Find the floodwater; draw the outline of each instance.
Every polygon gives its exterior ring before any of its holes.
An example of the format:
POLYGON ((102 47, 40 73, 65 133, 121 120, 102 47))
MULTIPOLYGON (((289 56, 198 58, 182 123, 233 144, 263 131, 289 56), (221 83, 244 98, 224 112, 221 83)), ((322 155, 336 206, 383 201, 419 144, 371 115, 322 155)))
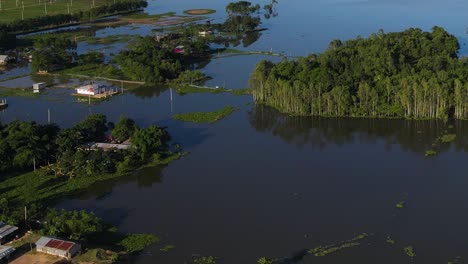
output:
MULTIPOLYGON (((458 122, 314 118, 283 115, 269 108, 254 105, 250 96, 237 96, 229 94, 195 94, 179 95, 174 92, 172 102, 169 90, 147 88, 126 93, 99 104, 91 105, 67 97, 68 90, 53 90, 39 98, 9 98, 10 108, 0 113, 1 123, 19 119, 47 122, 47 110, 51 109, 51 121, 68 127, 92 112, 105 113, 110 121, 117 121, 120 116, 128 116, 143 126, 154 124, 167 126, 175 141, 182 145, 189 155, 163 168, 150 168, 125 177, 97 184, 76 198, 61 203, 59 207, 92 210, 124 232, 156 234, 162 238, 161 243, 150 247, 133 261, 138 264, 162 263, 167 264, 187 263, 193 254, 218 256, 223 264, 254 264, 260 256, 283 259, 283 263, 357 263, 364 264, 425 263, 446 263, 460 256, 463 264, 468 258, 468 179, 467 174, 468 122, 458 122), (230 116, 212 125, 199 125, 174 121, 171 116, 178 113, 215 110, 231 104, 239 109, 230 116), (305 250, 350 239, 362 233, 367 233, 371 236, 359 246, 321 257, 300 254, 305 250), (457 134, 456 141, 441 145, 437 156, 428 158, 423 156, 438 136, 448 133, 457 134), (411 259, 403 249, 411 245, 417 256, 411 259), (171 243, 176 247, 165 254, 159 249, 171 243), (405 201, 404 208, 396 209, 396 203, 405 201), (387 242, 388 238, 395 240, 394 245, 387 242)), ((434 25, 442 26, 458 37, 462 46, 461 55, 468 55, 466 29, 468 25, 468 2, 459 0, 438 1, 434 0, 314 0, 281 0, 277 8, 279 16, 264 22, 266 29, 257 41, 245 47, 241 44, 236 48, 255 51, 262 50, 284 52, 292 56, 323 51, 330 40, 366 36, 380 29, 395 31, 417 26, 428 31, 434 25)), ((209 85, 243 89, 247 84, 249 72, 263 56, 238 56, 211 60, 202 70, 212 76, 209 85)), ((221 21, 227 0, 188 1, 184 0, 149 1, 148 13, 158 13, 196 8, 213 8, 219 11, 211 17, 221 21)), ((111 32, 120 29, 103 29, 111 32)))

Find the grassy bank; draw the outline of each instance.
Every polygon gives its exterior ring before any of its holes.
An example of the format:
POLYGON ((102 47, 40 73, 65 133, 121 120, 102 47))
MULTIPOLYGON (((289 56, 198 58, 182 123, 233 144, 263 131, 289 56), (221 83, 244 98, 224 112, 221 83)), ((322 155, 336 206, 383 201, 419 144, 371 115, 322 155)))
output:
MULTIPOLYGON (((6 199, 13 204, 21 206, 41 205, 50 206, 56 202, 73 196, 83 191, 97 183, 127 175, 118 173, 110 174, 104 174, 89 176, 81 176, 71 179, 64 177, 56 177, 50 174, 46 174, 44 169, 40 169, 35 172, 29 172, 9 177, 0 182, 0 193, 2 193, 2 198, 6 199)), ((175 153, 161 160, 150 163, 153 165, 166 165, 172 161, 181 157, 183 153, 175 153)))
POLYGON ((198 86, 189 85, 177 84, 170 84, 170 87, 174 89, 177 93, 181 94, 198 93, 214 93, 212 94, 221 93, 230 93, 234 95, 246 95, 251 94, 251 90, 246 88, 244 89, 234 89, 218 88, 214 88, 198 86))
POLYGON ((34 98, 38 98, 39 96, 39 94, 37 93, 33 93, 32 88, 24 88, 16 87, 18 88, 1 87, 0 85, 0 97, 15 96, 29 97, 34 98))
POLYGON ((97 7, 108 4, 108 0, 96 0, 92 1, 86 0, 76 0, 72 1, 66 0, 57 0, 52 2, 46 1, 39 2, 36 0, 25 0, 21 1, 2 1, 2 8, 0 11, 0 22, 10 22, 22 19, 22 14, 24 19, 32 18, 40 16, 63 14, 73 13, 77 13, 81 11, 87 11, 92 8, 92 4, 94 1, 94 7, 97 7))
POLYGON ((213 123, 222 119, 228 116, 233 113, 236 109, 231 106, 227 106, 222 109, 216 111, 210 112, 196 112, 181 114, 174 115, 173 118, 180 121, 198 123, 213 123))

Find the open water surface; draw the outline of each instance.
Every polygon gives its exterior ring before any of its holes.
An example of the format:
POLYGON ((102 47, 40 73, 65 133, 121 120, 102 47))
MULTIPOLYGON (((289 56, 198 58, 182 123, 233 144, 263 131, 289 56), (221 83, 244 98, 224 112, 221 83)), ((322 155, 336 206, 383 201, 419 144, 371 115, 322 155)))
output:
MULTIPOLYGON (((142 253, 134 262, 140 264, 160 263, 169 264, 184 264, 193 254, 219 256, 223 264, 253 264, 261 256, 284 259, 286 263, 351 263, 370 264, 419 263, 428 264, 445 263, 461 255, 463 264, 468 258, 468 162, 467 122, 342 119, 325 119, 287 116, 268 108, 254 105, 250 96, 237 96, 229 94, 174 94, 171 103, 169 90, 153 89, 136 90, 95 105, 79 102, 69 96, 70 90, 56 89, 39 98, 8 98, 11 107, 0 113, 1 123, 17 119, 47 122, 47 109, 51 111, 51 121, 67 127, 72 125, 90 113, 105 113, 110 121, 117 121, 120 116, 132 117, 141 126, 153 124, 167 126, 175 141, 191 154, 163 168, 150 168, 125 177, 97 184, 77 198, 65 201, 59 207, 92 210, 124 232, 157 234, 163 240, 142 253), (230 104, 238 108, 234 114, 214 124, 199 125, 175 121, 170 117, 176 113, 216 110, 230 104), (343 250, 325 257, 301 256, 304 250, 350 239, 361 233, 371 234, 360 246, 343 250), (442 147, 437 156, 426 159, 424 154, 434 141, 447 131, 458 135, 455 141, 442 147), (417 256, 412 259, 403 252, 405 246, 413 246, 417 256), (159 249, 169 243, 176 248, 164 254, 159 249), (395 205, 405 200, 405 208, 397 209, 395 205), (386 243, 389 236, 396 244, 386 243)), ((412 26, 428 30, 435 25, 442 26, 460 39, 462 56, 467 54, 468 2, 459 0, 438 1, 434 0, 313 0, 280 0, 277 17, 264 22, 266 28, 257 41, 247 46, 239 44, 238 49, 283 52, 292 56, 324 51, 331 39, 345 39, 368 35, 382 28, 386 31, 400 31, 412 26)), ((263 56, 239 56, 211 60, 203 70, 213 78, 208 85, 235 88, 246 88, 250 71, 263 56)), ((227 0, 160 0, 150 1, 148 13, 179 12, 192 8, 212 8, 218 10, 211 18, 222 21, 227 0)), ((99 36, 128 31, 128 29, 102 29, 99 36)), ((133 31, 149 35, 150 29, 144 28, 133 31)), ((281 58, 269 57, 276 61, 281 58)))

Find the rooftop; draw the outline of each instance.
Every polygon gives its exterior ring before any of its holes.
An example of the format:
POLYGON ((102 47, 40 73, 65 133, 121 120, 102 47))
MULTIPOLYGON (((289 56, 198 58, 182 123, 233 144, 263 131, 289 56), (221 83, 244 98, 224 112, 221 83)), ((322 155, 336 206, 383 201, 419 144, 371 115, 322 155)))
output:
POLYGON ((56 249, 66 251, 70 250, 75 244, 74 242, 71 242, 53 238, 47 237, 41 237, 36 243, 37 246, 47 247, 56 249))
POLYGON ((7 225, 2 222, 0 222, 0 239, 1 239, 9 235, 15 231, 18 230, 18 227, 14 226, 7 225))
POLYGON ((15 248, 8 246, 0 246, 0 260, 8 256, 13 252, 15 251, 15 248))
POLYGON ((91 148, 99 148, 105 150, 115 149, 124 150, 129 148, 132 146, 129 144, 122 144, 104 143, 98 143, 92 142, 86 144, 86 147, 91 148))

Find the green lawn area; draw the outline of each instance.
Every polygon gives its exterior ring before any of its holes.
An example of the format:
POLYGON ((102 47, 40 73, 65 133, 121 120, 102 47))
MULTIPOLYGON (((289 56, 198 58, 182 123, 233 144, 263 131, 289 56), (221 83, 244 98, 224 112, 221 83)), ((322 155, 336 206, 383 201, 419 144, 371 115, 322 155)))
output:
POLYGON ((197 112, 181 114, 174 115, 174 117, 173 118, 180 121, 198 123, 213 123, 222 119, 228 116, 233 113, 236 109, 231 106, 227 106, 222 109, 216 111, 210 112, 197 112))
POLYGON ((67 14, 69 9, 70 13, 75 13, 81 11, 89 10, 92 6, 94 1, 94 6, 111 4, 115 1, 111 0, 54 0, 50 1, 38 0, 1 0, 0 18, 0 22, 9 22, 22 19, 22 12, 25 19, 46 15, 46 10, 48 15, 63 14, 67 14), (23 3, 24 5, 24 12, 23 9, 23 3))
POLYGON ((71 195, 76 192, 87 188, 97 182, 116 177, 118 175, 107 174, 101 175, 97 175, 93 177, 78 177, 75 179, 69 180, 65 177, 55 177, 52 175, 45 175, 41 169, 36 172, 31 172, 11 177, 0 182, 0 191, 2 194, 2 198, 5 198, 15 204, 24 205, 28 205, 34 203, 45 204, 49 204, 59 198, 63 198, 64 196, 71 195))

